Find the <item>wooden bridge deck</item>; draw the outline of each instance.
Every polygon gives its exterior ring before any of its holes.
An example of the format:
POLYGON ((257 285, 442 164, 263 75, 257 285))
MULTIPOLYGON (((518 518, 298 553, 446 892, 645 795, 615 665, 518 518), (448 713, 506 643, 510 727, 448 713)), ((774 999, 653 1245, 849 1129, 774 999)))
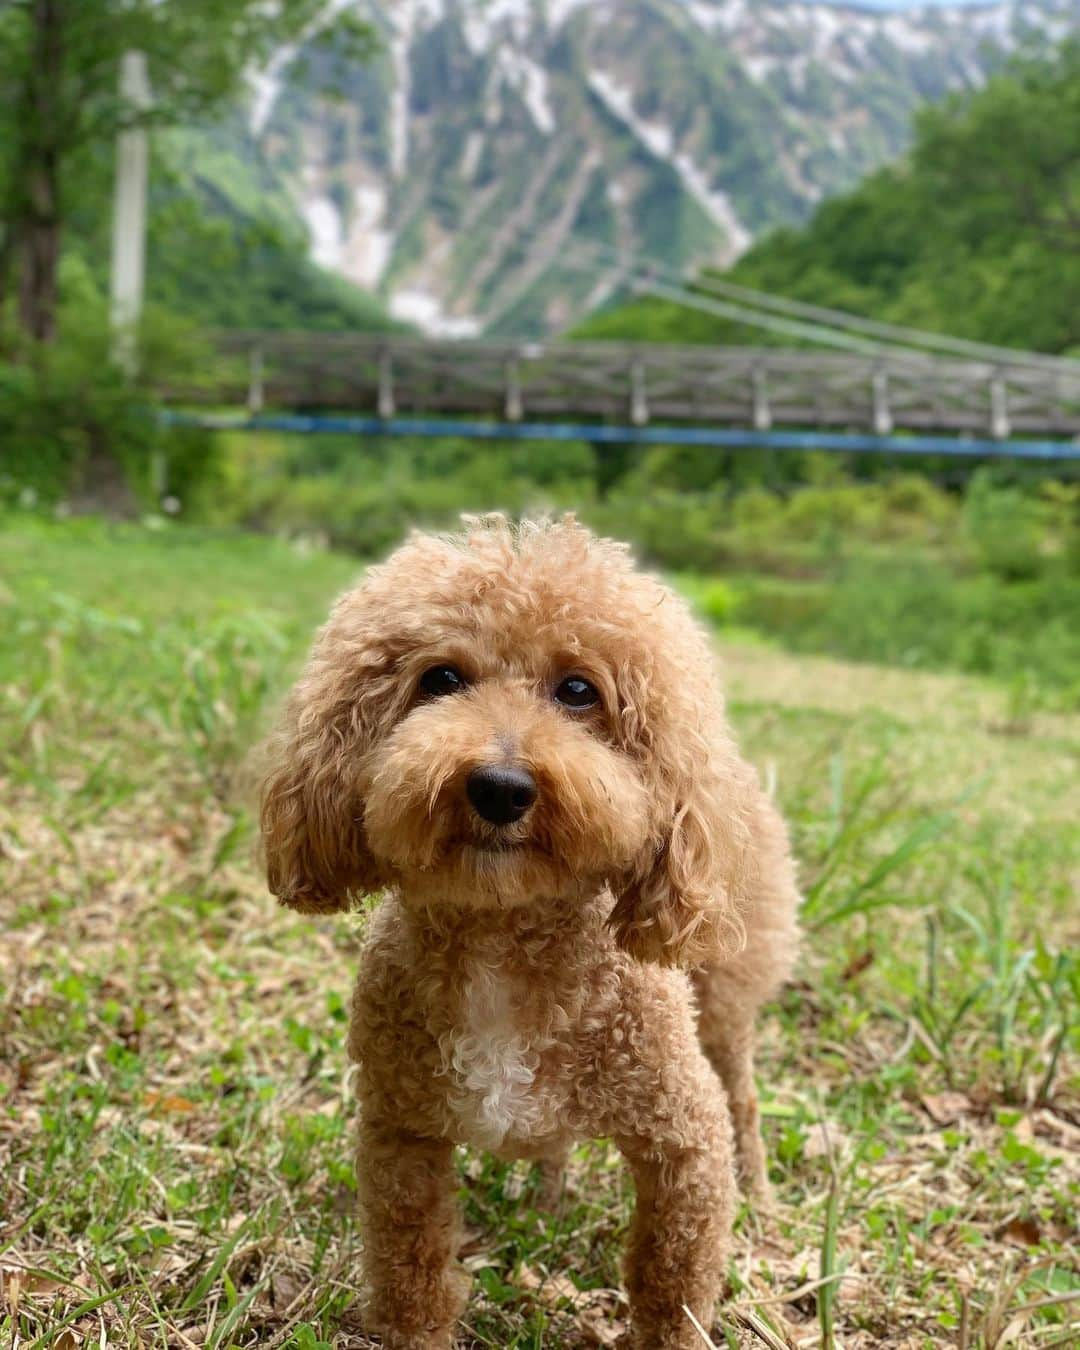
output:
POLYGON ((220 357, 215 378, 199 383, 175 383, 161 390, 167 402, 246 405, 248 409, 319 409, 370 413, 382 418, 439 414, 493 417, 508 422, 564 418, 609 419, 640 427, 654 420, 724 426, 840 428, 886 436, 895 431, 937 432, 1004 439, 1015 434, 1080 437, 1080 362, 1019 359, 1014 366, 900 354, 866 356, 785 349, 601 343, 402 340, 358 334, 229 332, 215 339, 220 357))

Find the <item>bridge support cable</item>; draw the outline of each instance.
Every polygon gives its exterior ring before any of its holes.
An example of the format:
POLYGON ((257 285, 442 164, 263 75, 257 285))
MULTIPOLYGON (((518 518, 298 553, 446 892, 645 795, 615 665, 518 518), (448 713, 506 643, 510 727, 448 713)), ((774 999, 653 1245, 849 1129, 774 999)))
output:
POLYGON ((733 302, 714 299, 695 291, 673 286, 661 281, 636 278, 631 283, 632 289, 638 294, 647 294, 742 324, 810 342, 865 354, 887 354, 916 361, 930 359, 926 354, 905 350, 891 349, 878 342, 800 320, 764 313, 733 302))
MULTIPOLYGON (((776 314, 766 313, 749 305, 714 298, 698 288, 691 290, 688 283, 665 268, 640 267, 624 270, 624 280, 634 294, 647 294, 733 322, 811 343, 864 353, 909 354, 913 359, 926 358, 925 354, 908 349, 891 346, 828 326, 776 314)), ((572 249, 568 255, 571 262, 575 260, 591 275, 595 275, 596 262, 585 264, 572 249)))
POLYGON ((580 264, 595 271, 598 267, 621 271, 629 283, 659 281, 686 293, 731 302, 747 313, 761 311, 804 322, 816 329, 849 332, 875 341, 885 349, 921 351, 926 354, 937 353, 1013 366, 1033 366, 1075 377, 1080 370, 1080 360, 1005 347, 891 323, 824 306, 775 295, 731 282, 709 272, 690 278, 660 261, 642 255, 617 251, 598 244, 580 242, 575 244, 570 253, 578 258, 580 264))
POLYGON ((795 317, 867 336, 894 346, 921 349, 971 360, 992 361, 1012 365, 1029 365, 1044 369, 1056 369, 1069 374, 1077 374, 1080 363, 1074 359, 1010 348, 914 329, 803 302, 793 301, 707 276, 690 282, 693 291, 727 298, 765 310, 795 317))

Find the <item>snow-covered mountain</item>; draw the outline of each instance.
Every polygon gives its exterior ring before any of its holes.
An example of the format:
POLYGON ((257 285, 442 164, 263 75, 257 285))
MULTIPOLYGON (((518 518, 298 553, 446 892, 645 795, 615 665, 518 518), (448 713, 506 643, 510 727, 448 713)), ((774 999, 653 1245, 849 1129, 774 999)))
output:
POLYGON ((1080 0, 1017 0, 896 10, 804 0, 329 0, 327 14, 350 5, 371 19, 382 41, 374 61, 337 73, 342 98, 312 94, 317 48, 284 50, 254 79, 249 122, 261 152, 286 182, 310 230, 314 258, 385 297, 393 312, 433 331, 538 333, 560 328, 610 293, 630 255, 676 265, 732 259, 766 226, 803 219, 816 203, 904 149, 916 105, 981 81, 1021 40, 1058 35, 1080 24, 1080 0))

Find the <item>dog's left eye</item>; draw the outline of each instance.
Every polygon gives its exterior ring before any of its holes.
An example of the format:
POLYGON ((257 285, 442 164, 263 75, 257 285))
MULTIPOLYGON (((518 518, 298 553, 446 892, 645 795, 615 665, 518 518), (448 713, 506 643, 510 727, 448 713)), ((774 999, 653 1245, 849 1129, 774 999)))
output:
POLYGON ((466 680, 455 667, 447 665, 431 667, 420 677, 419 686, 422 692, 434 698, 458 692, 466 688, 466 680))
POLYGON ((555 700, 569 708, 582 709, 595 706, 599 701, 600 696, 594 685, 581 676, 569 676, 562 681, 554 691, 555 700))

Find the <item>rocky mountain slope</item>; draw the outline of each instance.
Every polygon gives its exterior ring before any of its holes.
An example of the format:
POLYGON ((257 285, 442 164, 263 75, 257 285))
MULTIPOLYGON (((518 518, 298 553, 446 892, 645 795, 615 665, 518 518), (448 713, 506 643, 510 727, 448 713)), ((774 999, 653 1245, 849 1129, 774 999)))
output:
POLYGON ((441 333, 541 333, 559 329, 614 291, 632 254, 676 265, 731 260, 768 225, 804 219, 821 197, 841 190, 906 146, 912 111, 920 102, 981 81, 1017 43, 1080 26, 1080 0, 1009 0, 964 7, 937 6, 893 12, 803 0, 329 0, 328 13, 351 3, 370 16, 380 39, 378 54, 366 66, 335 72, 343 96, 332 100, 312 93, 317 50, 284 50, 253 82, 249 130, 270 167, 283 177, 310 231, 314 259, 384 297, 396 315, 441 333))

